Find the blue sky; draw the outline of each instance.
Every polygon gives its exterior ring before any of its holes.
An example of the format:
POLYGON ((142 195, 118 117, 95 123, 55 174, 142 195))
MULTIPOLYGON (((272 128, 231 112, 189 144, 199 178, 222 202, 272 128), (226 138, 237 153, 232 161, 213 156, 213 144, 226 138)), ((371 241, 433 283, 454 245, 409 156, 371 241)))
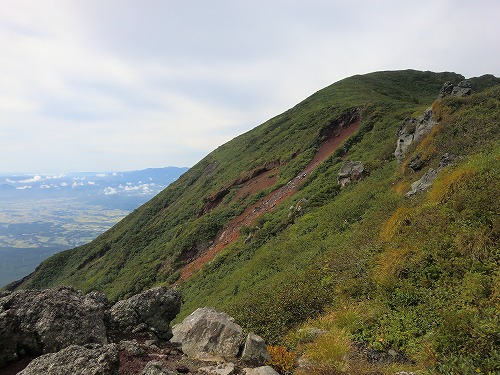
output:
POLYGON ((424 0, 415 1, 257 0, 224 1, 120 0, 0 0, 0 172, 61 173, 73 171, 102 171, 127 170, 166 166, 191 166, 216 147, 289 108, 321 88, 348 76, 380 70, 412 69, 457 72, 469 77, 489 73, 500 76, 500 43, 500 1, 424 0))

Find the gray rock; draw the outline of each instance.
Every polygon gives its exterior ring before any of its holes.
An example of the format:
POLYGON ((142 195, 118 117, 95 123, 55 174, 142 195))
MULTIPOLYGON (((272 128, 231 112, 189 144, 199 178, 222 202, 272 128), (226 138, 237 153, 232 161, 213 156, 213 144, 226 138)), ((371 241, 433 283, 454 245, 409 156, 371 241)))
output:
POLYGON ((244 368, 243 370, 243 374, 246 375, 280 375, 279 373, 275 371, 272 367, 268 366, 261 366, 263 367, 251 368, 244 368))
POLYGON ((399 129, 397 134, 398 138, 396 148, 394 154, 399 163, 401 163, 408 148, 412 144, 421 140, 425 134, 429 133, 436 123, 433 118, 433 114, 431 108, 427 108, 424 112, 424 114, 418 118, 408 118, 404 120, 399 129))
POLYGON ((447 96, 451 95, 452 92, 454 87, 453 83, 449 81, 448 81, 444 83, 440 90, 440 92, 438 96, 438 99, 443 98, 447 96))
POLYGON ((151 361, 147 363, 142 372, 141 375, 175 375, 175 373, 166 368, 161 362, 157 361, 151 361))
POLYGON ((234 322, 233 318, 226 314, 211 308, 204 307, 196 310, 181 323, 172 328, 173 334, 171 342, 180 344, 184 353, 193 358, 206 358, 212 356, 221 356, 227 358, 233 358, 238 354, 242 338, 242 328, 234 322))
POLYGON ((411 184, 411 190, 405 194, 405 197, 410 197, 416 194, 429 188, 432 184, 437 176, 438 172, 432 168, 430 168, 420 179, 411 184))
POLYGON ((144 355, 145 351, 143 347, 135 340, 124 340, 119 342, 119 349, 124 351, 128 354, 132 356, 138 357, 144 355))
POLYGON ((446 82, 442 87, 438 96, 438 100, 447 96, 453 96, 462 97, 470 95, 474 91, 474 87, 471 81, 467 80, 463 80, 456 85, 450 82, 446 82))
POLYGON ((420 159, 420 154, 415 155, 410 161, 408 165, 414 172, 419 171, 424 166, 424 162, 420 159))
POLYGON ((198 372, 202 374, 211 375, 230 375, 235 374, 235 366, 232 362, 226 363, 225 362, 214 366, 212 366, 202 367, 198 369, 198 372))
POLYGON ((265 365, 267 363, 272 359, 267 349, 265 341, 259 336, 253 333, 249 333, 247 337, 241 357, 241 360, 248 364, 255 366, 265 365))
POLYGON ((440 159, 439 164, 439 170, 448 166, 454 163, 456 158, 455 157, 454 155, 449 153, 444 153, 440 159))
POLYGON ((58 351, 70 345, 83 345, 89 343, 107 344, 107 338, 103 306, 75 289, 66 287, 60 287, 44 290, 23 290, 10 293, 0 298, 0 367, 3 367, 6 363, 20 359, 28 353, 33 356, 58 351))
POLYGON ((345 187, 353 181, 358 181, 362 179, 364 171, 364 165, 359 161, 346 161, 342 166, 338 174, 338 183, 341 187, 345 187))
POLYGON ((98 291, 92 291, 86 294, 86 298, 88 298, 92 299, 98 303, 99 303, 104 307, 106 308, 109 307, 109 302, 106 295, 102 292, 98 291))
POLYGON ((462 97, 467 96, 471 94, 473 90, 473 86, 471 81, 467 80, 462 80, 464 81, 459 82, 459 84, 453 88, 451 95, 453 96, 462 97))
POLYGON ((181 304, 181 295, 176 291, 167 287, 157 287, 133 296, 126 300, 119 301, 110 308, 110 321, 113 330, 128 332, 152 331, 159 337, 168 340, 172 336, 170 326, 170 322, 179 313, 181 304))
POLYGON ((95 345, 82 346, 72 345, 67 347, 56 353, 45 354, 35 359, 22 371, 17 375, 66 375, 70 374, 75 375, 114 375, 118 373, 119 360, 118 355, 118 350, 115 344, 103 345, 105 346, 95 345))

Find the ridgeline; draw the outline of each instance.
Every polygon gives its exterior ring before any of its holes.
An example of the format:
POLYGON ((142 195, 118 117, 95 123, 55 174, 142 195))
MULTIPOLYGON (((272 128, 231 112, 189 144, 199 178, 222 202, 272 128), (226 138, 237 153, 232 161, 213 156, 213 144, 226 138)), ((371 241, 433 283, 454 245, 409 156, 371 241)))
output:
POLYGON ((467 79, 458 74, 407 70, 374 73, 349 77, 321 90, 294 107, 214 150, 174 183, 89 244, 57 254, 42 263, 33 274, 7 287, 13 289, 37 289, 60 285, 72 286, 86 292, 97 289, 113 300, 126 298, 152 287, 174 285, 182 291, 184 301, 179 320, 199 307, 212 306, 233 315, 244 329, 258 334, 274 345, 272 352, 275 368, 300 374, 383 373, 424 370, 439 373, 492 373, 500 371, 500 320, 498 312, 500 293, 499 253, 500 140, 500 79, 489 75, 467 79))

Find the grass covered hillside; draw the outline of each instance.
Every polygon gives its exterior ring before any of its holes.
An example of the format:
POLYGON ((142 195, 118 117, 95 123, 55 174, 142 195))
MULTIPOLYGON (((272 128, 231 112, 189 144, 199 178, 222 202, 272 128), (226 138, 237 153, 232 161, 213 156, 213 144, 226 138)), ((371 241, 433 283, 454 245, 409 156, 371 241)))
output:
POLYGON ((393 373, 399 370, 441 373, 491 373, 500 372, 499 331, 500 273, 499 269, 500 123, 500 80, 490 75, 471 79, 475 89, 468 97, 449 96, 436 100, 445 81, 457 84, 465 78, 457 74, 408 71, 374 73, 347 78, 319 91, 291 109, 216 149, 170 186, 91 243, 50 257, 31 275, 10 288, 41 288, 65 283, 86 291, 103 290, 112 300, 125 297, 155 285, 174 284, 183 291, 184 305, 179 319, 201 306, 211 305, 234 316, 242 326, 263 336, 272 346, 273 364, 284 373, 313 374, 393 373), (412 131, 410 118, 418 118, 431 106, 433 128, 409 146, 399 163, 393 155, 401 128, 412 131), (363 162, 364 170, 360 179, 341 188, 337 182, 339 170, 346 160, 363 162), (405 198, 413 183, 432 174, 437 177, 427 189, 405 198))

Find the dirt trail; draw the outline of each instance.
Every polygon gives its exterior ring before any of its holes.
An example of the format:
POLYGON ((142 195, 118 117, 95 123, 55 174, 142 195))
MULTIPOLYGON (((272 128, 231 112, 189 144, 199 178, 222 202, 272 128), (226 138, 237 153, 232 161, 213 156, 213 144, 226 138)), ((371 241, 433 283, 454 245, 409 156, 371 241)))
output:
MULTIPOLYGON (((180 271, 180 280, 186 280, 190 278, 195 271, 199 270, 202 266, 215 258, 215 256, 227 246, 237 240, 239 236, 240 230, 243 226, 251 226, 259 216, 271 210, 284 200, 294 195, 298 187, 317 167, 322 162, 330 156, 338 147, 341 143, 352 135, 359 127, 359 120, 344 128, 340 128, 336 134, 321 145, 313 160, 309 163, 301 173, 291 180, 285 185, 272 192, 260 201, 251 206, 247 207, 243 213, 228 223, 224 229, 219 233, 213 243, 203 255, 184 266, 180 271)), ((258 176, 258 179, 250 180, 241 188, 242 191, 253 194, 273 185, 276 178, 270 178, 271 172, 258 176)))

